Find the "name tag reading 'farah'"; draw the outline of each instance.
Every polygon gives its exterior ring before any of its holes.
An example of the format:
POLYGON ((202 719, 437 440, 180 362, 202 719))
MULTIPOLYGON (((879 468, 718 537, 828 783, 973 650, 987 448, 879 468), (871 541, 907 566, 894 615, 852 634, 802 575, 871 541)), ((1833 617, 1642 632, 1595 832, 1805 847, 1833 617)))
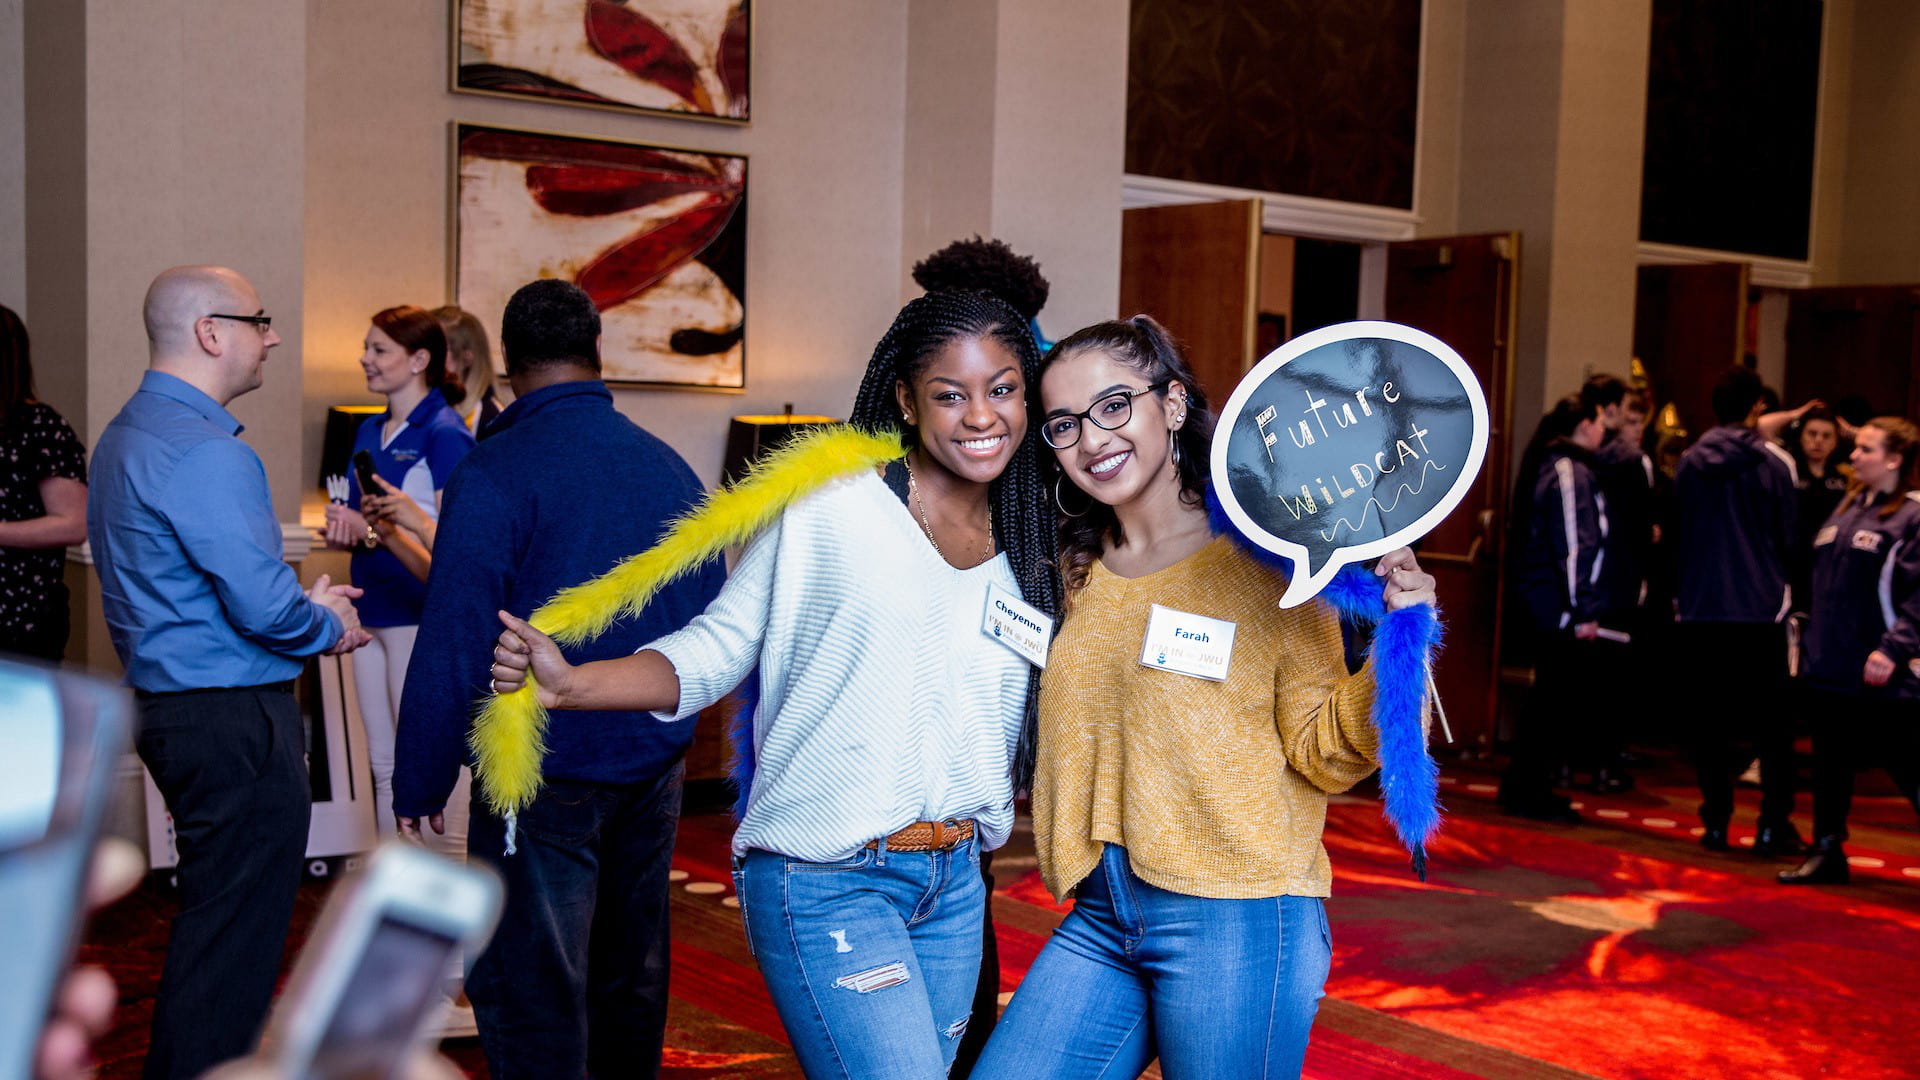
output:
POLYGON ((1198 678, 1222 682, 1227 677, 1236 629, 1234 622, 1184 612, 1152 604, 1140 661, 1143 665, 1198 678))
POLYGON ((997 583, 989 583, 982 628, 982 632, 1037 667, 1044 668, 1052 633, 1053 619, 997 583))

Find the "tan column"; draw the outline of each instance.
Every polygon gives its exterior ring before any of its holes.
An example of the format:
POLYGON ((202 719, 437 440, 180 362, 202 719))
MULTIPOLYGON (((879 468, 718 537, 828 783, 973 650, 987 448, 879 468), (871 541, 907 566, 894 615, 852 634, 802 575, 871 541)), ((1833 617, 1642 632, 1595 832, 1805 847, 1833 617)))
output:
POLYGON ((1554 398, 1571 390, 1592 370, 1624 370, 1631 353, 1650 15, 1650 0, 1468 0, 1461 131, 1458 231, 1467 232, 1519 229, 1523 234, 1514 406, 1521 439, 1554 398))
POLYGON ((1052 0, 1045 4, 992 0, 914 0, 910 10, 902 280, 905 296, 918 292, 906 272, 917 259, 950 241, 977 233, 997 237, 1040 262, 1053 287, 1041 321, 1047 332, 1057 336, 1116 314, 1124 153, 1128 10, 1125 0, 1052 0))

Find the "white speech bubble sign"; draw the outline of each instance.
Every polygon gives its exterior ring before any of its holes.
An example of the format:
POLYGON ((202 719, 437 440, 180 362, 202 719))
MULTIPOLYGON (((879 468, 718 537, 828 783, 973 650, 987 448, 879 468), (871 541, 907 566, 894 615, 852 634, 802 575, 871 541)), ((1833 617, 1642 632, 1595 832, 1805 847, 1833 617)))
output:
POLYGON ((1221 411, 1210 453, 1215 492, 1225 512, 1243 537, 1288 559, 1296 568, 1279 606, 1294 607, 1316 596, 1344 565, 1372 559, 1417 540, 1437 526, 1463 500, 1484 462, 1490 427, 1485 395, 1468 365, 1451 347, 1425 331, 1386 321, 1355 321, 1317 329, 1285 343, 1254 366, 1238 384, 1221 411), (1249 468, 1230 474, 1231 448, 1246 458, 1249 437, 1279 475, 1297 483, 1300 474, 1286 474, 1288 454, 1304 459, 1311 445, 1323 459, 1341 444, 1366 448, 1368 435, 1400 446, 1395 468, 1383 471, 1389 451, 1361 457, 1350 473, 1356 487, 1347 490, 1339 473, 1327 487, 1324 468, 1296 499, 1289 493, 1266 493, 1285 506, 1291 519, 1282 519, 1268 506, 1247 506, 1236 488, 1259 487, 1258 480, 1236 485, 1235 477, 1253 477, 1249 468), (1450 416, 1450 457, 1413 452, 1413 444, 1387 426, 1392 416, 1419 428, 1421 409, 1450 416), (1369 402, 1366 393, 1380 388, 1365 381, 1352 359, 1372 341, 1393 343, 1373 352, 1374 375, 1390 360, 1403 387, 1390 410, 1378 396, 1369 402), (1378 530, 1409 496, 1426 508, 1414 520, 1395 522, 1390 531, 1351 546, 1336 544, 1341 527, 1364 533, 1370 513, 1378 530), (1298 535, 1306 514, 1313 517, 1314 548, 1271 529, 1260 519, 1279 520, 1298 535), (1430 474, 1451 473, 1438 500, 1424 494, 1430 474), (1345 355, 1355 385, 1342 387, 1338 356, 1345 355), (1420 387, 1425 396, 1403 407, 1407 385, 1420 387), (1462 401, 1470 416, 1470 430, 1458 421, 1462 401), (1376 474, 1373 482, 1362 491, 1362 470, 1376 474), (1418 478, 1404 466, 1420 464, 1418 478))

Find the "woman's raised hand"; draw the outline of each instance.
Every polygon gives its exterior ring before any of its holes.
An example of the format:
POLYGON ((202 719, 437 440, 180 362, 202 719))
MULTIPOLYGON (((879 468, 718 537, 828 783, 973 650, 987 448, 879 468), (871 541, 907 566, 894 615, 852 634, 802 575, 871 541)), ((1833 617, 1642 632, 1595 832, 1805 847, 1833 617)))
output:
POLYGON ((567 663, 553 640, 524 621, 503 610, 496 613, 505 628, 496 642, 490 674, 492 690, 497 694, 507 694, 520 690, 530 671, 536 682, 537 701, 545 708, 562 708, 576 668, 567 663))
POLYGON ((1411 548, 1402 547, 1382 556, 1375 565, 1374 573, 1383 578, 1383 598, 1387 609, 1391 611, 1422 604, 1436 604, 1436 580, 1420 568, 1411 548))

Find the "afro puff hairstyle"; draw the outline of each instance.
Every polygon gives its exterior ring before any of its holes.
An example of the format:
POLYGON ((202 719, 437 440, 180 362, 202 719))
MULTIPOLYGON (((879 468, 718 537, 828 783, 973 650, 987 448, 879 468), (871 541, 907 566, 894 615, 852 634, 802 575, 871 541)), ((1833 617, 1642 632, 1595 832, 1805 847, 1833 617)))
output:
POLYGON ((1045 305, 1051 287, 1034 259, 1017 254, 1005 241, 976 237, 955 241, 917 263, 912 270, 913 279, 928 293, 972 291, 989 293, 1009 306, 1030 323, 1045 305))

